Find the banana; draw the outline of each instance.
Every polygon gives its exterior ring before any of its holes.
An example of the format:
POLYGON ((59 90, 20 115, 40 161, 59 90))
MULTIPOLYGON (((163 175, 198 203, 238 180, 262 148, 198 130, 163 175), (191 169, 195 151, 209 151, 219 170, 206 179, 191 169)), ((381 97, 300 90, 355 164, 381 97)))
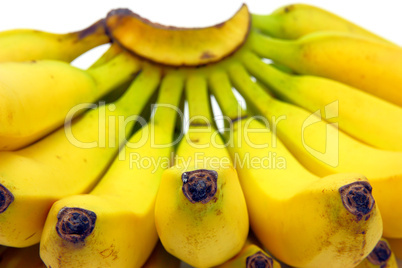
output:
POLYGON ((122 53, 103 65, 83 71, 68 64, 60 61, 45 60, 41 61, 14 63, 14 62, 0 63, 0 150, 16 150, 32 143, 62 125, 66 117, 78 107, 82 107, 77 111, 82 111, 85 105, 94 102, 119 85, 128 80, 140 70, 140 61, 127 53, 122 53))
POLYGON ((388 242, 385 238, 381 238, 381 239, 377 244, 373 250, 356 268, 376 268, 374 267, 383 268, 398 268, 398 265, 394 254, 388 242))
POLYGON ((339 115, 336 117, 340 129, 357 139, 378 148, 387 150, 402 151, 402 124, 394 124, 402 119, 402 108, 372 95, 341 83, 328 79, 314 76, 304 75, 291 75, 280 71, 261 61, 254 53, 246 52, 243 57, 245 66, 250 73, 260 81, 267 85, 271 91, 282 99, 304 108, 313 113, 320 110, 323 115, 326 111, 339 115))
POLYGON ((0 267, 5 268, 46 268, 45 264, 44 264, 39 255, 39 243, 29 247, 21 248, 14 248, 10 247, 0 254, 0 267))
POLYGON ((16 62, 38 60, 49 59, 70 62, 87 51, 97 46, 110 42, 109 38, 105 31, 104 20, 102 19, 90 26, 79 31, 63 34, 58 34, 35 30, 27 29, 17 29, 0 32, 0 62, 5 62, 12 61, 16 62))
POLYGON ((314 175, 302 166, 266 126, 255 118, 248 118, 246 113, 236 106, 237 101, 232 92, 228 76, 225 72, 211 74, 210 82, 213 93, 222 108, 224 114, 232 120, 231 135, 227 136, 230 153, 235 162, 242 188, 246 199, 251 228, 258 239, 274 257, 289 265, 297 267, 351 267, 358 264, 363 258, 369 254, 381 237, 382 231, 382 222, 379 210, 374 199, 371 194, 372 188, 364 176, 356 173, 348 173, 332 175, 321 178, 314 175), (223 107, 233 107, 227 110, 223 107))
POLYGON ((147 261, 143 266, 143 268, 179 268, 180 266, 180 260, 176 258, 167 252, 164 248, 160 242, 158 242, 150 257, 149 257, 147 261))
POLYGON ((175 165, 164 172, 162 178, 155 205, 155 221, 158 234, 163 246, 170 254, 195 267, 209 267, 221 264, 235 255, 240 251, 247 237, 249 227, 247 209, 243 194, 238 180, 236 171, 233 167, 230 157, 217 130, 212 125, 212 117, 209 104, 206 79, 202 74, 189 73, 186 83, 186 97, 189 104, 189 130, 180 142, 175 158, 175 165))
MULTIPOLYGON (((402 237, 402 207, 394 205, 402 203, 402 198, 400 194, 402 190, 402 152, 397 152, 381 150, 371 147, 356 140, 339 130, 334 123, 326 123, 321 117, 319 113, 311 113, 299 107, 276 100, 268 95, 264 90, 251 80, 250 76, 242 65, 238 63, 231 66, 229 72, 233 84, 254 107, 268 120, 271 125, 272 130, 299 161, 309 170, 320 176, 324 176, 335 173, 342 173, 357 172, 365 175, 368 179, 373 188, 373 194, 381 212, 384 224, 384 237, 402 237)), ((330 118, 334 114, 330 112, 325 115, 330 118)))
POLYGON ((21 150, 10 152, 0 152, 0 244, 16 247, 25 247, 38 243, 47 214, 52 204, 59 199, 71 195, 83 193, 90 191, 116 155, 121 145, 126 141, 126 137, 137 119, 136 115, 141 111, 159 82, 159 75, 151 69, 145 70, 138 76, 125 94, 117 102, 107 105, 93 105, 92 109, 38 142, 21 150))
POLYGON ((243 267, 250 268, 281 268, 281 264, 278 262, 267 253, 258 245, 248 238, 242 249, 237 255, 221 265, 220 265, 215 268, 245 268, 243 267))
POLYGON ((402 48, 397 46, 378 41, 368 38, 347 33, 337 32, 318 32, 310 34, 296 40, 283 40, 270 38, 255 31, 249 34, 249 45, 253 51, 262 57, 268 58, 274 61, 287 66, 299 73, 319 76, 329 78, 349 85, 377 96, 402 107, 402 48))
POLYGON ((387 241, 391 247, 392 251, 396 256, 397 258, 402 259, 402 239, 398 239, 386 238, 387 241))
POLYGON ((350 33, 352 34, 365 36, 371 38, 385 42, 391 43, 391 42, 347 20, 328 11, 318 7, 306 4, 291 4, 279 8, 270 14, 266 15, 252 14, 252 23, 253 27, 259 29, 264 33, 273 37, 284 39, 297 39, 310 33, 321 31, 337 31, 350 33))
MULTIPOLYGON (((41 239, 41 256, 47 266, 56 267, 141 267, 151 254, 158 240, 154 222, 154 204, 161 177, 163 170, 169 167, 176 115, 176 110, 165 105, 177 106, 180 100, 182 89, 182 78, 173 74, 168 74, 163 80, 158 98, 159 106, 151 122, 133 135, 95 188, 88 195, 77 195, 68 197, 55 202, 48 215, 41 239)), ((147 92, 149 88, 136 89, 147 92)), ((154 70, 158 75, 159 70, 154 70)))

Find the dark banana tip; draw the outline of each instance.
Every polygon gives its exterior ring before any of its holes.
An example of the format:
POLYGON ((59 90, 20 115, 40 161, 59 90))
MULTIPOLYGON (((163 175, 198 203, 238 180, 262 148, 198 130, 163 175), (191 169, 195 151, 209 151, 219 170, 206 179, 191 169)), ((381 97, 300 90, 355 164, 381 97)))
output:
POLYGON ((9 206, 14 200, 14 197, 12 193, 5 187, 1 184, 0 185, 0 213, 3 213, 9 206))
POLYGON ((375 265, 382 265, 386 263, 390 257, 392 253, 391 250, 388 245, 385 241, 380 240, 375 247, 371 253, 367 256, 368 261, 375 265))
POLYGON ((201 170, 196 170, 188 172, 182 173, 182 179, 183 183, 182 190, 187 199, 191 202, 194 203, 200 202, 204 204, 208 203, 214 196, 217 191, 217 184, 218 172, 211 170, 199 169, 201 170))
POLYGON ((273 259, 267 256, 260 251, 259 251, 254 254, 246 258, 246 268, 272 268, 273 266, 273 259))
POLYGON ((83 242, 87 236, 91 234, 95 226, 96 219, 96 215, 94 212, 80 208, 75 208, 63 207, 59 212, 57 218, 56 230, 59 236, 66 241, 74 243, 83 242))
MULTIPOLYGON (((371 185, 367 182, 363 181, 358 181, 341 187, 339 190, 342 200, 344 207, 351 213, 356 216, 359 222, 363 217, 371 212, 374 206, 375 201, 372 195, 372 189, 371 185)), ((369 215, 364 219, 368 221, 369 215)))

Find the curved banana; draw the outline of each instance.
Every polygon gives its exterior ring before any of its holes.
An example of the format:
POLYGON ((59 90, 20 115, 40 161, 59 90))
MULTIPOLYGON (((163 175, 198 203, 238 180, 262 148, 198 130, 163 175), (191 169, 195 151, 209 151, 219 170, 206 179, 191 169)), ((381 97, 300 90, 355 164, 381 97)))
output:
POLYGON ((319 32, 310 34, 296 40, 283 40, 270 38, 254 31, 249 35, 249 45, 259 56, 267 58, 291 68, 298 73, 313 75, 329 78, 349 85, 377 96, 402 107, 402 48, 398 46, 393 45, 348 33, 336 32, 319 32))
POLYGON ((373 250, 356 268, 376 268, 374 267, 383 268, 398 268, 398 265, 394 254, 393 251, 388 242, 385 238, 381 238, 381 239, 377 244, 373 250))
POLYGON ((16 62, 49 59, 70 62, 87 51, 97 46, 110 42, 110 39, 105 31, 105 23, 103 19, 96 22, 92 25, 79 31, 63 34, 58 34, 35 30, 27 29, 17 29, 0 32, 0 62, 7 62, 12 61, 16 62))
POLYGON ((149 71, 143 71, 135 80, 130 88, 119 100, 114 103, 106 105, 93 106, 90 110, 58 130, 36 143, 21 150, 10 152, 0 152, 0 244, 16 247, 25 247, 39 242, 43 226, 48 212, 52 204, 59 199, 71 195, 89 192, 105 171, 117 153, 121 145, 125 143, 126 137, 133 127, 137 116, 143 108, 155 89, 160 77, 149 71))
POLYGON ((35 245, 23 248, 16 248, 8 247, 5 251, 0 254, 0 267, 5 268, 22 268, 20 267, 29 268, 46 268, 46 266, 41 259, 39 255, 39 244, 35 244, 35 245))
POLYGON ((186 93, 190 114, 190 125, 188 131, 180 143, 175 158, 175 165, 164 172, 155 205, 155 221, 158 234, 163 245, 168 252, 190 265, 197 267, 209 267, 221 264, 235 255, 240 251, 247 237, 249 227, 246 205, 236 172, 232 165, 230 157, 219 134, 211 124, 212 118, 209 104, 206 80, 202 75, 190 74, 186 84, 186 93))
MULTIPOLYGON (((391 237, 402 237, 402 207, 393 205, 402 203, 402 197, 400 193, 402 189, 402 152, 397 152, 381 150, 371 147, 358 141, 338 130, 335 123, 326 123, 321 117, 319 113, 311 113, 299 107, 276 100, 268 95, 263 89, 253 82, 244 67, 240 64, 233 64, 230 68, 230 76, 235 86, 249 102, 253 106, 268 120, 273 130, 292 153, 306 168, 318 175, 323 176, 335 173, 341 173, 358 172, 366 176, 373 188, 373 194, 380 209, 384 224, 384 236, 391 237)), ((331 117, 331 113, 327 113, 326 117, 331 117)))
MULTIPOLYGON (((14 62, 0 63, 0 150, 15 150, 23 147, 37 140, 63 124, 66 117, 78 107, 94 102, 119 85, 128 80, 140 69, 140 61, 126 53, 122 53, 103 65, 84 71, 74 67, 64 62, 48 60, 16 63, 14 62)), ((83 107, 77 110, 82 111, 83 107)))
POLYGON ((341 17, 321 8, 312 5, 297 3, 299 4, 291 4, 279 8, 270 14, 266 15, 252 14, 252 26, 273 37, 284 39, 297 39, 310 33, 321 31, 337 31, 350 33, 363 36, 390 43, 391 42, 341 17))
MULTIPOLYGON (((372 187, 364 176, 356 173, 337 174, 320 178, 307 171, 266 126, 254 118, 249 118, 244 111, 238 118, 238 109, 235 105, 237 101, 232 92, 230 82, 225 72, 211 74, 211 87, 215 96, 222 107, 233 107, 229 109, 222 108, 224 114, 232 120, 231 135, 227 138, 231 155, 234 160, 246 201, 249 214, 251 227, 255 235, 273 256, 289 265, 297 267, 351 267, 361 262, 363 258, 369 254, 381 237, 382 231, 382 223, 380 213, 375 201, 371 194, 372 187), (235 103, 231 105, 223 103, 235 103)), ((239 79, 246 79, 240 75, 239 79)))
MULTIPOLYGON (((154 219, 154 204, 161 177, 163 170, 169 167, 172 148, 173 131, 177 114, 175 109, 165 105, 177 106, 180 100, 183 82, 182 77, 171 74, 167 74, 162 83, 158 99, 158 106, 151 123, 145 126, 131 137, 124 148, 95 188, 89 194, 72 196, 60 200, 54 203, 48 215, 41 239, 41 256, 47 266, 56 267, 72 266, 77 267, 141 267, 151 254, 158 240, 154 219)), ((154 78, 159 77, 159 70, 155 69, 154 78)), ((151 91, 146 86, 137 91, 151 91)))
MULTIPOLYGON (((328 79, 314 76, 304 75, 292 75, 284 73, 265 63, 252 53, 246 52, 243 58, 246 69, 255 77, 266 85, 280 98, 304 108, 313 113, 319 110, 323 113, 331 113, 335 115, 340 129, 359 140, 378 148, 387 150, 402 151, 402 124, 394 124, 402 119, 402 107, 393 104, 367 93, 341 83, 328 79)), ((330 122, 334 122, 333 118, 330 122)))
POLYGON ((180 260, 176 258, 167 252, 164 248, 160 242, 158 242, 151 255, 148 259, 146 263, 141 267, 144 268, 180 268, 180 260))

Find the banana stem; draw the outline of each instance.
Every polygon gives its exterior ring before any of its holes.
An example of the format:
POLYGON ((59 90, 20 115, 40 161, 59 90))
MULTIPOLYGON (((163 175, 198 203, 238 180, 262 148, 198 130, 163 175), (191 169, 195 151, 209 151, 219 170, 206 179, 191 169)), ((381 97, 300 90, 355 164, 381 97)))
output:
POLYGON ((118 109, 122 110, 131 111, 129 113, 135 115, 139 114, 157 88, 161 79, 161 70, 158 68, 150 65, 144 67, 140 74, 136 77, 124 94, 115 103, 118 109))
POLYGON ((253 104, 261 114, 266 115, 269 113, 269 107, 271 103, 275 100, 267 93, 257 84, 252 81, 249 75, 243 66, 239 63, 236 63, 229 67, 229 74, 232 81, 235 87, 249 103, 253 104))
POLYGON ((269 37, 265 36, 262 34, 255 31, 251 31, 249 37, 249 41, 248 43, 252 50, 260 56, 266 58, 271 59, 274 61, 283 62, 282 59, 287 58, 292 58, 295 53, 295 46, 297 46, 297 40, 295 41, 282 40, 269 37))
POLYGON ((285 73, 263 62, 258 56, 253 53, 249 51, 245 51, 242 56, 242 61, 247 70, 255 77, 262 82, 267 86, 274 89, 289 88, 289 84, 291 83, 293 76, 285 73))
POLYGON ((207 126, 212 125, 213 120, 208 91, 206 79, 203 76, 194 74, 189 76, 186 85, 186 97, 188 102, 189 108, 189 114, 190 126, 207 126))
POLYGON ((106 63, 95 68, 91 68, 86 71, 92 76, 95 81, 97 85, 97 91, 93 93, 98 99, 115 88, 121 84, 129 80, 135 74, 140 70, 141 63, 138 59, 131 55, 127 52, 123 52, 106 63))
POLYGON ((277 35, 275 30, 281 28, 281 26, 277 19, 272 15, 271 15, 252 14, 252 27, 259 30, 264 33, 270 35, 275 36, 277 35))
POLYGON ((158 125, 165 133, 173 133, 175 127, 175 123, 177 115, 182 115, 178 108, 181 98, 184 85, 184 79, 182 74, 178 72, 170 72, 163 78, 158 97, 157 101, 156 110, 154 115, 151 120, 154 125, 158 125))
POLYGON ((115 42, 110 45, 110 46, 106 51, 106 52, 102 54, 102 56, 97 59, 89 68, 90 69, 92 69, 100 66, 107 63, 109 61, 123 51, 122 47, 117 43, 115 42))
POLYGON ((218 102, 221 109, 224 115, 228 117, 231 121, 235 121, 242 118, 247 117, 247 112, 241 107, 232 90, 232 86, 229 79, 228 74, 224 71, 218 70, 210 75, 209 80, 211 90, 218 102))

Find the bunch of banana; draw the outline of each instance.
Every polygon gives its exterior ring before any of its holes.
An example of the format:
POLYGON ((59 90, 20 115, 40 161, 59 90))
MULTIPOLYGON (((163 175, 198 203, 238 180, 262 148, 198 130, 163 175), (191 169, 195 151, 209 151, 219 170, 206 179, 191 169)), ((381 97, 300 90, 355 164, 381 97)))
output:
POLYGON ((268 15, 250 14, 246 5, 242 5, 235 15, 225 22, 205 28, 175 28, 153 23, 126 9, 115 9, 86 29, 64 34, 22 29, 0 32, 0 267, 179 267, 181 262, 194 267, 354 267, 395 267, 402 243, 402 123, 402 48, 395 44, 326 10, 305 4, 293 4, 281 8, 268 15), (74 67, 69 62, 90 49, 110 42, 110 48, 86 70, 74 67), (218 120, 210 104, 212 96, 216 99, 225 121, 223 132, 217 130, 218 120), (188 103, 189 121, 185 122, 181 109, 188 103), (246 108, 236 99, 233 88, 246 100, 246 108))

